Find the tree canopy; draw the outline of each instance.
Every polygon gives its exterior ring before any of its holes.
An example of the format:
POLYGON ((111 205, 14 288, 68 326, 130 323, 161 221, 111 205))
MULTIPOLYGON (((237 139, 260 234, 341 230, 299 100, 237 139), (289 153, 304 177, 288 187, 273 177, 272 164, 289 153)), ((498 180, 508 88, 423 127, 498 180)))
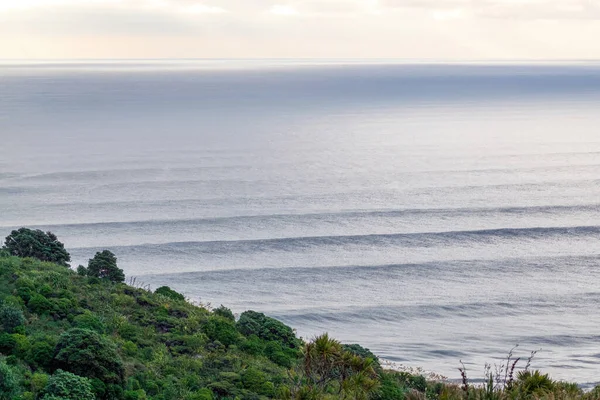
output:
POLYGON ((26 228, 11 231, 11 234, 6 237, 5 242, 4 249, 8 251, 10 255, 21 257, 30 257, 45 261, 51 262, 68 267, 71 260, 70 255, 65 249, 63 245, 52 232, 44 232, 38 229, 34 230, 26 228))
POLYGON ((61 335, 54 351, 54 356, 53 365, 58 369, 62 369, 84 377, 93 379, 95 378, 105 383, 109 383, 122 384, 124 377, 124 368, 120 357, 114 344, 96 332, 86 329, 74 328, 67 331, 61 335))
POLYGON ((110 250, 104 250, 101 252, 97 252, 93 258, 89 260, 88 265, 87 272, 89 276, 105 279, 115 282, 122 282, 126 279, 122 269, 117 268, 117 258, 110 250))

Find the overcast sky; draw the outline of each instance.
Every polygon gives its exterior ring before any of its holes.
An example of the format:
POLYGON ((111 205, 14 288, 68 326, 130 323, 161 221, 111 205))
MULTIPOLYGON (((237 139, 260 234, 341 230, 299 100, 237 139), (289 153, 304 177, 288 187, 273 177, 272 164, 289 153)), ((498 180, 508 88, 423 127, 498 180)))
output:
POLYGON ((388 58, 450 60, 531 59, 600 59, 600 0, 0 0, 0 58, 32 59, 45 58, 388 58))

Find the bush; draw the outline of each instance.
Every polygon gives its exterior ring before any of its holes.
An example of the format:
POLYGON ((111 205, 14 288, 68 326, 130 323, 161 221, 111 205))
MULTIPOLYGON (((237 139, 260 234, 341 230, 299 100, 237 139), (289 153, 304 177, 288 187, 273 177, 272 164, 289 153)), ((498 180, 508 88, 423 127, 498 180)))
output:
POLYGON ((15 306, 7 304, 3 304, 0 308, 0 325, 5 331, 9 333, 13 333, 15 329, 25 323, 25 318, 21 309, 15 306))
POLYGON ((95 314, 87 310, 86 309, 83 313, 75 317, 73 321, 75 326, 79 328, 91 330, 95 331, 99 333, 104 333, 106 329, 106 326, 102 320, 95 314))
POLYGON ((43 315, 43 314, 52 312, 54 309, 54 305, 47 298, 40 294, 33 294, 29 300, 27 305, 30 311, 39 315, 43 315))
POLYGON ((54 368, 61 369, 71 372, 84 377, 95 378, 106 384, 122 384, 124 377, 124 369, 122 361, 116 350, 114 344, 104 337, 95 332, 86 329, 74 328, 62 334, 55 348, 53 364, 54 368))
POLYGON ((148 398, 145 391, 143 389, 140 389, 136 390, 129 390, 124 392, 124 400, 147 400, 148 398))
POLYGON ((86 267, 82 265, 78 265, 77 269, 76 271, 79 276, 86 276, 88 275, 88 271, 86 267))
POLYGON ((40 230, 33 230, 26 228, 21 228, 18 230, 13 230, 10 235, 5 238, 5 248, 11 255, 21 257, 30 257, 45 261, 52 262, 60 265, 67 266, 70 259, 70 254, 64 249, 64 244, 60 242, 54 234, 50 232, 45 233, 40 230))
POLYGON ((550 392, 554 389, 554 381, 549 378, 548 374, 542 374, 537 370, 532 372, 527 370, 525 371, 520 371, 517 376, 517 387, 520 393, 524 395, 541 395, 550 392))
POLYGON ((32 375, 29 384, 30 382, 30 389, 33 394, 36 395, 46 388, 46 385, 47 387, 50 376, 44 373, 41 373, 37 372, 32 375))
POLYGON ((203 388, 191 394, 188 394, 185 398, 185 400, 213 400, 214 398, 213 393, 210 389, 206 388, 203 388))
POLYGON ((52 361, 54 352, 55 345, 55 341, 50 337, 37 337, 33 339, 27 352, 26 361, 32 366, 36 368, 41 367, 46 367, 50 365, 52 361))
POLYGON ((218 341, 224 345, 229 346, 236 343, 239 338, 239 334, 236 329, 234 325, 229 321, 219 317, 211 317, 203 327, 204 332, 210 340, 214 341, 218 341))
POLYGON ((269 396, 273 394, 274 387, 272 383, 267 381, 266 375, 262 372, 254 368, 248 368, 242 376, 242 382, 245 388, 253 392, 260 394, 269 396))
POLYGON ((12 354, 13 350, 15 349, 17 344, 16 340, 13 335, 6 333, 0 333, 0 353, 5 354, 12 354))
POLYGON ((17 395, 18 387, 18 381, 11 367, 8 366, 5 362, 0 360, 0 400, 12 400, 13 396, 17 395))
POLYGON ((362 358, 369 358, 373 360, 377 369, 381 370, 379 361, 377 356, 368 349, 358 344, 344 344, 342 346, 344 350, 358 356, 362 358))
POLYGON ((261 339, 268 341, 277 341, 290 348, 300 348, 301 342, 295 335, 294 331, 288 326, 272 318, 268 317, 264 314, 253 311, 246 311, 240 315, 237 325, 238 329, 243 335, 248 336, 255 335, 261 339))
POLYGON ((235 317, 231 310, 225 306, 221 305, 221 306, 217 308, 213 311, 215 315, 221 316, 222 317, 232 322, 235 322, 235 317))
POLYGON ((256 335, 252 335, 240 343, 239 348, 243 351, 249 354, 253 355, 257 355, 262 354, 265 349, 265 345, 263 341, 261 341, 256 335))
POLYGON ((48 384, 45 390, 46 394, 43 398, 43 400, 48 400, 54 398, 58 398, 66 400, 94 400, 95 397, 92 391, 92 386, 90 380, 86 378, 67 372, 58 369, 49 379, 48 384))
POLYGON ((158 294, 162 295, 176 301, 184 301, 185 297, 181 294, 173 290, 167 286, 163 286, 156 289, 155 293, 158 294))

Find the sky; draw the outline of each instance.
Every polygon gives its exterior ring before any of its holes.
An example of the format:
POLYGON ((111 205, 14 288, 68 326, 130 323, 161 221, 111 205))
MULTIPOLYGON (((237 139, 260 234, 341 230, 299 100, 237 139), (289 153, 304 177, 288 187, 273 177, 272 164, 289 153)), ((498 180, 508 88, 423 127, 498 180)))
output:
POLYGON ((380 58, 417 60, 598 60, 600 56, 600 0, 0 0, 0 59, 97 59, 150 58, 343 58, 363 59, 380 58))

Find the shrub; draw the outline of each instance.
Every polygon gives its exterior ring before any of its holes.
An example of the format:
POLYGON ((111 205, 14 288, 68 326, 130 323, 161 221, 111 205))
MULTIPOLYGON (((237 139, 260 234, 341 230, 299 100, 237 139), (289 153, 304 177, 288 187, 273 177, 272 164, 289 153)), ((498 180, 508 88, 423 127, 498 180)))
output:
POLYGON ((13 335, 6 333, 0 333, 0 353, 7 354, 12 354, 12 353, 15 348, 17 344, 16 340, 13 335))
POLYGON ((18 387, 18 381, 11 367, 8 366, 4 361, 0 360, 0 400, 12 400, 13 396, 17 395, 18 387))
POLYGON ((301 344, 300 340, 295 335, 294 331, 288 326, 272 318, 268 317, 264 314, 253 311, 247 311, 242 313, 237 324, 238 330, 244 335, 248 337, 252 335, 255 335, 261 339, 268 341, 277 341, 291 348, 299 348, 301 344))
POLYGON ((21 309, 15 306, 7 304, 0 305, 0 325, 4 330, 9 333, 13 333, 15 329, 25 323, 25 318, 21 309))
POLYGON ((211 317, 203 327, 204 332, 208 337, 211 341, 217 341, 221 342, 224 346, 229 346, 237 342, 239 338, 239 334, 236 329, 234 325, 229 321, 219 317, 211 317))
POLYGON ((242 376, 242 382, 245 388, 253 392, 264 395, 272 395, 274 389, 272 383, 268 382, 266 375, 262 372, 254 368, 247 368, 242 376))
POLYGON ((278 342, 274 341, 270 341, 265 345, 264 353, 270 360, 279 365, 287 368, 291 367, 294 361, 298 354, 294 351, 289 351, 292 349, 285 348, 278 342))
POLYGON ((32 375, 29 384, 30 382, 30 387, 32 394, 36 394, 40 393, 43 389, 45 389, 48 383, 50 376, 44 373, 41 373, 37 372, 32 375))
POLYGON ((221 316, 222 317, 232 322, 235 322, 235 317, 231 310, 225 306, 221 305, 221 306, 217 308, 213 311, 215 315, 221 316))
POLYGON ((365 358, 371 358, 374 362, 377 369, 381 370, 379 361, 377 356, 368 349, 358 344, 344 344, 342 346, 344 350, 360 357, 365 358))
POLYGON ((184 301, 185 297, 181 294, 173 290, 167 286, 162 286, 155 290, 155 293, 169 298, 173 300, 180 301, 184 301))
POLYGON ((89 379, 67 372, 58 369, 49 379, 48 383, 45 390, 46 394, 42 399, 45 400, 56 398, 67 400, 94 400, 95 397, 92 391, 92 386, 89 379))
POLYGON ((21 228, 18 230, 13 230, 10 235, 5 238, 5 248, 11 255, 21 257, 30 257, 45 261, 52 262, 60 265, 67 266, 70 259, 70 254, 64 249, 64 244, 60 242, 54 234, 50 232, 45 233, 40 230, 33 230, 26 228, 21 228))
POLYGON ((50 313, 54 309, 54 305, 47 298, 40 294, 33 294, 29 300, 27 305, 30 311, 37 314, 42 315, 46 313, 50 313))
POLYGON ((99 333, 104 333, 106 329, 106 326, 99 316, 93 313, 86 309, 83 313, 75 317, 73 321, 75 326, 79 328, 91 330, 95 331, 99 333))
POLYGON ((88 275, 88 271, 86 267, 82 265, 78 265, 77 269, 76 271, 79 276, 86 276, 88 275))
POLYGON ((74 328, 62 334, 59 339, 54 351, 54 355, 53 366, 58 369, 62 369, 84 377, 95 378, 106 384, 116 383, 122 385, 124 377, 124 369, 122 361, 117 352, 114 344, 104 337, 95 332, 86 329, 74 328))
POLYGON ((46 367, 50 365, 52 361, 54 352, 55 345, 55 341, 50 337, 37 337, 33 339, 27 353, 26 360, 31 366, 36 367, 46 367))
POLYGON ((145 391, 143 389, 140 389, 136 390, 129 390, 124 392, 124 397, 123 395, 124 400, 147 400, 148 398, 145 391))
POLYGON ((185 400, 213 400, 214 398, 213 393, 210 389, 206 388, 203 388, 193 393, 189 394, 185 397, 185 400))
POLYGON ((548 374, 543 374, 539 371, 531 371, 528 370, 524 371, 520 371, 517 376, 517 388, 522 395, 544 394, 550 392, 554 389, 554 381, 549 378, 548 374))
POLYGON ((243 351, 249 354, 253 355, 257 355, 262 354, 265 349, 265 345, 263 341, 262 341, 255 335, 251 335, 245 340, 240 343, 239 348, 243 351))

